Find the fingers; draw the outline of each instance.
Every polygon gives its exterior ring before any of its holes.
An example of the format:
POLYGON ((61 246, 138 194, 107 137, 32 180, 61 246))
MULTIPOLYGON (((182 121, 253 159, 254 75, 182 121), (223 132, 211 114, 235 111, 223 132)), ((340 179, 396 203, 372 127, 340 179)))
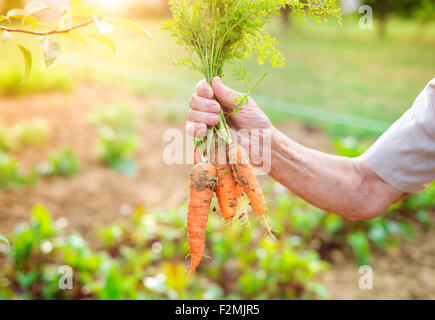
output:
POLYGON ((188 122, 186 126, 186 132, 189 136, 194 137, 198 139, 202 139, 205 135, 207 130, 207 125, 203 123, 200 123, 188 122))
POLYGON ((218 101, 225 107, 231 110, 237 107, 237 103, 234 103, 235 99, 241 94, 236 91, 224 85, 221 80, 220 77, 215 77, 212 82, 212 89, 218 101))
POLYGON ((188 120, 194 122, 201 123, 205 124, 209 126, 215 125, 219 123, 219 118, 217 114, 204 112, 191 109, 189 112, 188 116, 188 120))
POLYGON ((201 80, 198 84, 196 90, 197 95, 200 97, 207 99, 213 99, 214 93, 211 86, 210 85, 206 80, 201 80))
POLYGON ((198 111, 217 114, 219 113, 221 109, 219 104, 217 101, 210 99, 201 97, 199 94, 193 94, 190 99, 189 101, 189 105, 191 109, 198 111))

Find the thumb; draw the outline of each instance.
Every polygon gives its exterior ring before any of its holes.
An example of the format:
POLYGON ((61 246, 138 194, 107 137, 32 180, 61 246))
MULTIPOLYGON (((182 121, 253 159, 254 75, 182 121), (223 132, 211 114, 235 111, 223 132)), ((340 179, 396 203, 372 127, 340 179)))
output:
POLYGON ((224 85, 220 77, 215 77, 212 81, 212 87, 215 95, 218 101, 226 108, 231 110, 237 107, 238 104, 233 101, 241 94, 236 91, 224 85))

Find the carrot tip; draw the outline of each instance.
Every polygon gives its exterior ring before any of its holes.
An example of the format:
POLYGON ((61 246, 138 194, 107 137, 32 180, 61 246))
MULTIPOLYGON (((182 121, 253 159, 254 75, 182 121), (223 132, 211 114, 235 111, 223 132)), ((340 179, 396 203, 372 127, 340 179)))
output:
POLYGON ((271 228, 267 222, 267 221, 264 215, 262 215, 262 219, 267 229, 267 233, 265 234, 268 234, 274 239, 272 240, 276 240, 276 238, 273 233, 271 228))

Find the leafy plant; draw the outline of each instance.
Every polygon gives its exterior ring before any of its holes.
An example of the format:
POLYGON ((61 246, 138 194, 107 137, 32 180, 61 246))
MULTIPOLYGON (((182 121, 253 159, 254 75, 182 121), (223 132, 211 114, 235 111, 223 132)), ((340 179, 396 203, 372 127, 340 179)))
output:
POLYGON ((32 52, 11 35, 17 33, 40 37, 41 47, 44 53, 44 57, 47 68, 52 65, 61 53, 61 46, 55 38, 55 36, 61 36, 78 41, 85 44, 88 39, 93 39, 112 50, 115 54, 119 54, 114 43, 107 35, 114 30, 114 26, 110 23, 117 23, 125 25, 150 37, 149 33, 139 25, 124 18, 120 17, 104 17, 102 13, 94 7, 82 4, 82 0, 71 0, 69 7, 55 24, 50 24, 38 20, 35 14, 45 10, 50 10, 51 8, 43 2, 37 1, 28 1, 23 9, 12 9, 8 11, 6 15, 0 15, 0 34, 4 42, 12 41, 16 44, 24 59, 25 71, 25 80, 29 77, 32 67, 32 52), (20 27, 13 27, 16 23, 20 27))
POLYGON ((35 172, 25 173, 23 171, 20 167, 16 159, 12 156, 4 152, 0 151, 0 191, 15 188, 17 188, 33 184, 35 184, 37 180, 37 176, 35 172))
POLYGON ((47 141, 48 133, 48 127, 46 122, 42 119, 35 119, 29 122, 18 124, 11 128, 11 135, 17 148, 20 148, 24 146, 39 146, 43 144, 47 141))
POLYGON ((48 133, 48 128, 46 122, 42 119, 35 119, 28 122, 19 123, 10 128, 0 127, 0 150, 13 152, 15 152, 21 149, 26 146, 39 146, 43 144, 47 141, 48 133))
POLYGON ((334 140, 334 146, 337 154, 344 157, 350 157, 352 158, 357 157, 361 155, 367 150, 368 146, 365 144, 359 142, 355 137, 350 136, 348 137, 334 140))
POLYGON ((25 83, 23 81, 22 71, 18 64, 14 64, 7 68, 3 68, 0 74, 0 95, 6 95, 8 96, 25 94, 39 92, 37 93, 53 91, 70 91, 74 88, 75 80, 73 72, 61 67, 51 70, 51 72, 47 73, 43 70, 37 69, 35 68, 25 83))
POLYGON ((212 219, 215 228, 221 230, 210 237, 209 254, 217 257, 207 262, 197 281, 188 281, 185 260, 187 251, 183 229, 185 212, 184 208, 169 210, 165 212, 145 210, 139 207, 132 213, 130 219, 97 230, 100 251, 94 251, 78 233, 66 234, 57 221, 53 222, 47 210, 41 206, 36 206, 33 210, 30 224, 18 226, 11 238, 11 250, 2 257, 3 263, 0 267, 0 273, 8 285, 0 287, 0 297, 6 299, 224 299, 246 299, 250 298, 275 299, 327 298, 326 289, 314 280, 316 275, 327 268, 327 263, 319 259, 317 253, 296 243, 289 237, 283 237, 277 241, 265 240, 261 234, 253 234, 242 227, 235 232, 226 231, 220 219, 212 219), (60 271, 63 266, 70 266, 73 272, 73 290, 59 290, 60 271), (251 250, 253 240, 257 249, 251 250), (241 244, 234 247, 234 241, 241 244))
POLYGON ((52 153, 49 157, 48 161, 43 163, 38 166, 38 172, 43 175, 48 176, 69 176, 73 175, 77 173, 81 170, 81 166, 77 157, 72 149, 67 147, 56 153, 52 153))
POLYGON ((406 208, 411 210, 424 209, 435 208, 435 183, 430 184, 426 189, 419 193, 411 195, 411 196, 406 199, 405 199, 403 203, 406 208))
POLYGON ((9 244, 9 242, 7 238, 1 234, 0 235, 0 241, 1 241, 7 244, 8 246, 9 244))
POLYGON ((94 112, 91 116, 91 122, 96 129, 98 134, 97 152, 101 160, 119 172, 131 176, 136 175, 136 165, 132 157, 139 147, 139 139, 136 126, 134 122, 135 116, 132 109, 124 106, 115 106, 115 107, 104 109, 94 112))
MULTIPOLYGON (((334 214, 327 213, 308 204, 285 191, 274 198, 273 194, 269 194, 271 202, 269 209, 276 225, 275 231, 278 235, 292 232, 300 236, 302 241, 308 244, 318 242, 316 248, 324 258, 331 258, 332 249, 351 250, 358 264, 368 264, 371 260, 372 251, 376 249, 383 251, 399 246, 401 241, 412 239, 415 232, 414 227, 411 223, 413 215, 405 215, 401 214, 393 208, 382 216, 368 221, 353 222, 345 220, 334 214)), ((427 215, 421 214, 421 223, 428 224, 427 215)))

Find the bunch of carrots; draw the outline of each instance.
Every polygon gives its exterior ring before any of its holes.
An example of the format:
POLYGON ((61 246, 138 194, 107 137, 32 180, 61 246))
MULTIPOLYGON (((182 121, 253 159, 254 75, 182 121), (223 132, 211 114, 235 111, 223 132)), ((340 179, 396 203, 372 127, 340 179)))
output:
MULTIPOLYGON (((179 60, 177 64, 201 72, 210 84, 215 76, 224 76, 224 66, 237 59, 243 59, 255 54, 260 65, 268 60, 273 67, 281 67, 285 65, 283 56, 277 47, 277 42, 265 29, 267 22, 285 6, 289 6, 293 16, 302 21, 308 17, 317 22, 327 21, 328 16, 333 15, 341 22, 341 12, 336 0, 171 0, 170 4, 173 17, 163 25, 177 40, 177 44, 185 48, 188 54, 186 58, 179 60)), ((190 275, 195 271, 203 256, 205 245, 205 232, 213 194, 217 197, 222 217, 231 222, 237 214, 238 203, 244 193, 250 200, 252 211, 264 219, 266 209, 263 195, 248 158, 242 148, 231 137, 231 132, 226 120, 229 115, 221 111, 219 115, 219 124, 209 128, 209 134, 201 140, 195 140, 200 156, 190 175, 190 191, 189 208, 187 221, 188 239, 192 256, 190 275), (218 150, 222 140, 225 147, 225 161, 216 161, 213 150, 218 150)), ((232 111, 231 116, 237 116, 244 104, 248 102, 248 94, 257 86, 258 82, 251 86, 251 77, 246 75, 246 69, 236 72, 238 78, 244 82, 247 92, 236 98, 237 107, 232 111)))
POLYGON ((243 148, 236 142, 232 142, 228 148, 224 147, 215 146, 214 151, 214 159, 213 163, 204 161, 198 162, 197 151, 195 149, 195 163, 190 175, 190 195, 188 205, 187 227, 189 244, 191 253, 191 267, 189 276, 191 276, 201 261, 204 253, 205 245, 205 236, 207 223, 213 196, 215 194, 219 205, 221 216, 223 219, 232 223, 237 214, 238 203, 244 194, 248 197, 253 212, 262 218, 266 225, 270 234, 271 230, 267 223, 265 218, 266 208, 264 196, 251 164, 243 148))

